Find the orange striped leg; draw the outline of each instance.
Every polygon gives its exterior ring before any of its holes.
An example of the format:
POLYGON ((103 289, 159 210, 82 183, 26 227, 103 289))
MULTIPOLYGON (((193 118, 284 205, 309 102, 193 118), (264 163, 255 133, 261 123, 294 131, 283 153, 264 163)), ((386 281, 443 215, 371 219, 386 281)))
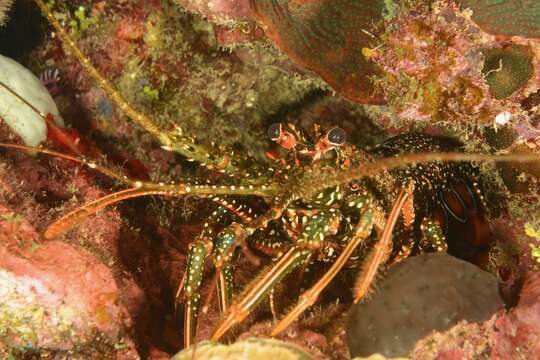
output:
POLYGON ((384 229, 374 248, 369 255, 362 269, 357 278, 355 289, 354 302, 358 303, 363 297, 367 295, 376 277, 379 268, 387 261, 392 249, 392 233, 401 211, 407 200, 412 194, 412 185, 407 189, 401 190, 397 198, 389 215, 384 229))
POLYGON ((300 296, 300 299, 295 308, 288 313, 273 329, 271 335, 276 336, 290 325, 294 321, 310 306, 314 304, 321 292, 339 272, 357 247, 371 232, 373 224, 373 211, 370 209, 363 213, 353 233, 351 238, 339 256, 331 267, 317 283, 310 289, 300 296))
POLYGON ((212 336, 212 340, 217 341, 233 326, 244 320, 252 309, 290 272, 308 262, 313 252, 320 249, 326 236, 335 234, 339 226, 341 219, 341 213, 337 211, 320 211, 313 215, 306 218, 301 234, 296 240, 296 245, 289 250, 273 265, 267 270, 263 270, 255 281, 251 283, 240 297, 238 301, 230 307, 223 320, 219 325, 212 336))
POLYGON ((290 272, 308 260, 311 254, 311 250, 301 249, 297 247, 292 247, 269 269, 263 270, 253 285, 248 288, 240 297, 240 301, 230 306, 228 311, 225 315, 225 317, 214 332, 211 338, 212 341, 218 341, 230 328, 239 323, 246 318, 252 308, 256 306, 262 299, 264 294, 268 293, 278 282, 290 272))
POLYGON ((404 225, 403 232, 401 236, 403 240, 402 241, 401 246, 396 256, 391 260, 391 264, 397 263, 410 256, 413 250, 415 243, 413 230, 412 226, 413 226, 415 220, 414 203, 414 197, 410 196, 406 201, 402 209, 403 225, 404 225))

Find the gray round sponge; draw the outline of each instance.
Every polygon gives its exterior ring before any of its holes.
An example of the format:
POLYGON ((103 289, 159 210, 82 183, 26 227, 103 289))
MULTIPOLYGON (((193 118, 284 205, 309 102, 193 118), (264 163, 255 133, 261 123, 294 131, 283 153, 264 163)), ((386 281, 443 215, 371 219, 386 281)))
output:
POLYGON ((416 342, 435 330, 439 331, 447 329, 461 320, 472 322, 479 322, 489 319, 495 312, 503 307, 503 302, 499 295, 497 278, 491 274, 480 269, 474 265, 443 253, 433 253, 411 257, 391 267, 379 283, 375 292, 369 299, 353 306, 350 310, 347 327, 347 334, 350 356, 368 356, 374 353, 379 353, 388 357, 405 356, 412 350, 416 342))

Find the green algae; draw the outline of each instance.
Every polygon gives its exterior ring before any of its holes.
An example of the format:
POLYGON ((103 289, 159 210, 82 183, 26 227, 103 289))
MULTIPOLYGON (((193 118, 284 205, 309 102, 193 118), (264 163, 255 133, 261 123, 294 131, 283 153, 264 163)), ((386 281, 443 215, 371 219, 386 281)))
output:
POLYGON ((528 222, 524 224, 525 230, 525 234, 530 237, 536 241, 534 243, 530 243, 529 246, 531 252, 531 256, 536 262, 540 264, 540 222, 528 222))
MULTIPOLYGON (((203 143, 214 142, 228 148, 238 147, 250 150, 260 160, 264 160, 264 152, 267 146, 266 138, 261 139, 260 134, 265 132, 266 120, 284 109, 301 101, 312 92, 321 88, 320 82, 301 76, 292 76, 274 65, 283 60, 274 49, 251 45, 243 48, 260 62, 253 64, 244 62, 218 46, 213 28, 208 22, 198 16, 187 13, 177 6, 163 3, 158 11, 148 5, 142 46, 130 46, 124 56, 123 72, 113 80, 122 94, 166 129, 170 129, 178 125, 203 143)), ((88 35, 81 41, 84 48, 95 47, 97 52, 116 29, 120 19, 116 16, 100 16, 99 30, 92 33, 93 28, 87 31, 88 35)), ((117 130, 108 122, 108 133, 112 135, 117 130)), ((144 156, 136 152, 141 147, 133 143, 134 154, 144 156)))

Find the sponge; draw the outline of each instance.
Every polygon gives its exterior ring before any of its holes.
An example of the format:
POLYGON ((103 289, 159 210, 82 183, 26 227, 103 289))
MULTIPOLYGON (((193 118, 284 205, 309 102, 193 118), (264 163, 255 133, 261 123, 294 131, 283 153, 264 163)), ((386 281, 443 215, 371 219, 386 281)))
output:
MULTIPOLYGON (((33 75, 30 71, 10 58, 0 55, 0 80, 27 101, 44 114, 51 113, 54 117, 58 125, 63 127, 64 123, 59 113, 56 105, 48 91, 43 85, 37 77, 33 75)), ((18 135, 19 135, 25 144, 31 146, 37 146, 47 138, 47 128, 44 120, 34 111, 27 105, 4 89, 0 87, 0 118, 18 135)))

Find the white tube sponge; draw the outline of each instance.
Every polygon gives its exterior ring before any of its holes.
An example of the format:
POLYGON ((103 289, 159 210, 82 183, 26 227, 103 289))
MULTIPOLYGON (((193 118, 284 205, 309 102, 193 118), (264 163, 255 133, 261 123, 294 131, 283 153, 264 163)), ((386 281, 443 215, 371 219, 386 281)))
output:
MULTIPOLYGON (((51 113, 59 126, 64 126, 63 118, 61 118, 56 105, 48 91, 38 78, 32 74, 29 70, 13 60, 4 56, 0 55, 0 80, 44 114, 51 113)), ((46 139, 47 135, 47 128, 44 120, 29 107, 4 89, 0 87, 0 118, 7 123, 14 132, 19 135, 25 144, 31 146, 36 146, 46 139)))

